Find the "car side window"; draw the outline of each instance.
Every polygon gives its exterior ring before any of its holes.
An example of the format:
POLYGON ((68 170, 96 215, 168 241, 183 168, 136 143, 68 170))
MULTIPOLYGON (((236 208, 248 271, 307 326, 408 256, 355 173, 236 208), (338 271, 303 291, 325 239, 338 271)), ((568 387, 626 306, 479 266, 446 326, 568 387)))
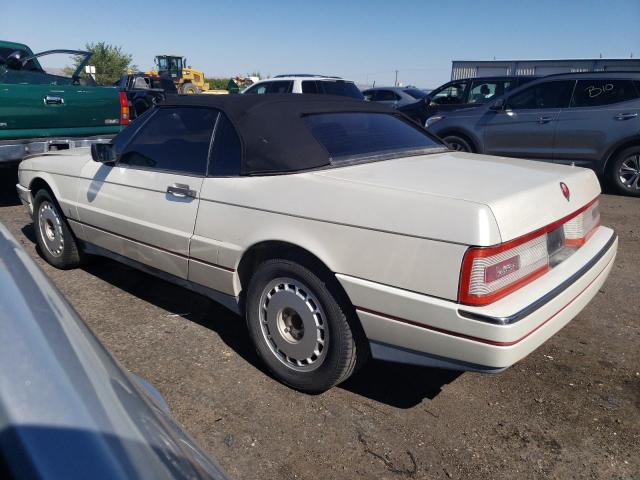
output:
POLYGON ((465 102, 465 98, 466 82, 456 82, 447 86, 433 95, 430 100, 434 103, 441 105, 461 104, 465 102))
POLYGON ((236 176, 240 174, 241 157, 242 152, 240 139, 236 130, 225 114, 220 114, 215 130, 213 143, 209 163, 208 176, 236 176))
POLYGON ((314 80, 304 80, 306 81, 302 81, 302 93, 312 94, 316 94, 321 93, 318 88, 317 82, 314 80))
POLYGON ((573 87, 575 82, 571 81, 551 81, 537 84, 529 87, 509 97, 507 101, 507 109, 516 110, 559 108, 564 108, 568 107, 573 87))
POLYGON ((291 93, 293 89, 293 81, 274 81, 270 83, 267 93, 274 94, 291 93))
POLYGON ((379 90, 377 95, 376 97, 376 101, 396 101, 400 99, 399 95, 398 95, 394 92, 390 90, 379 90))
POLYGON ((639 98, 639 93, 636 89, 631 80, 596 79, 598 80, 579 80, 576 86, 571 104, 572 107, 595 107, 618 103, 639 98))
POLYGON ((499 90, 503 90, 502 82, 490 81, 474 81, 471 86, 469 98, 469 103, 481 104, 486 102, 498 95, 499 90))
POLYGON ((161 108, 142 126, 130 143, 126 146, 119 159, 118 164, 139 168, 173 172, 191 175, 204 176, 206 172, 208 155, 212 132, 218 115, 217 111, 212 109, 192 107, 161 108))
POLYGON ((255 85, 251 87, 246 91, 245 90, 244 94, 263 94, 267 93, 269 87, 271 82, 264 82, 255 85))

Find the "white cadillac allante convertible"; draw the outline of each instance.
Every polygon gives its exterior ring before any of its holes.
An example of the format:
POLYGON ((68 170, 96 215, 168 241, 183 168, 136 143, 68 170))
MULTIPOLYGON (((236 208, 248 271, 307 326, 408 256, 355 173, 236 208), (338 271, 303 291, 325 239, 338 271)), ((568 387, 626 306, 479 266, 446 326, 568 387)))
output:
POLYGON ((31 158, 20 163, 18 192, 32 213, 39 248, 46 261, 61 269, 79 266, 87 254, 106 255, 212 297, 246 318, 248 329, 260 357, 279 380, 299 390, 321 392, 348 378, 367 357, 445 368, 490 372, 500 371, 526 356, 575 317, 598 291, 612 267, 617 247, 616 234, 600 224, 598 180, 588 169, 448 151, 441 142, 391 109, 375 104, 327 96, 277 95, 269 96, 190 96, 168 101, 137 120, 108 144, 31 158))

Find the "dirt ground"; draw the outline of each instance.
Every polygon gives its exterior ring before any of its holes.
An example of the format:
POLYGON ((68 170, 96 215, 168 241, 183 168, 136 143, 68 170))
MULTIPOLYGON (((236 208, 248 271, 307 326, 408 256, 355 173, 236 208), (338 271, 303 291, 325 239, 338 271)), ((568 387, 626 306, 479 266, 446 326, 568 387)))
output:
POLYGON ((575 320, 526 359, 499 375, 452 372, 377 362, 372 362, 346 383, 322 395, 308 396, 285 387, 266 374, 251 347, 242 320, 205 298, 106 259, 99 259, 83 269, 58 272, 36 254, 30 218, 13 193, 12 174, 0 169, 0 219, 39 263, 107 347, 125 367, 152 382, 165 396, 175 416, 209 453, 217 458, 233 479, 478 479, 545 478, 640 479, 640 200, 608 195, 602 198, 603 223, 615 228, 620 237, 619 254, 610 277, 596 298, 575 320))

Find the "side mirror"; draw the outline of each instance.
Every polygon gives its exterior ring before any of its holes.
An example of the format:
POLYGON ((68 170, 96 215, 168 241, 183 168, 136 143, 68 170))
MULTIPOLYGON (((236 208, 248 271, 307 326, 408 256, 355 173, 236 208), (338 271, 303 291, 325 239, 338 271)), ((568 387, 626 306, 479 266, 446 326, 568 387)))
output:
POLYGON ((505 108, 506 104, 504 99, 497 99, 489 108, 490 110, 497 111, 501 111, 505 110, 505 108))
POLYGON ((117 158, 114 145, 111 143, 93 143, 91 146, 91 151, 92 159, 97 162, 107 164, 115 163, 117 158))

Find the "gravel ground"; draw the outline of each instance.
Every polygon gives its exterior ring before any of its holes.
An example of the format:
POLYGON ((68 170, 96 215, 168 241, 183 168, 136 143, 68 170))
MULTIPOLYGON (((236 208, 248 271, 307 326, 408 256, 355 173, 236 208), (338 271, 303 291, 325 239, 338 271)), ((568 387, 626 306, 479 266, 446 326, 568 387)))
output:
POLYGON ((58 271, 43 262, 36 252, 30 219, 12 192, 12 173, 0 169, 0 219, 39 263, 107 347, 126 368, 151 381, 165 396, 175 416, 207 451, 216 457, 233 479, 349 479, 548 478, 640 479, 640 200, 609 195, 602 197, 603 222, 616 229, 620 237, 619 255, 610 277, 596 298, 575 320, 526 359, 499 375, 454 372, 373 362, 346 383, 322 395, 308 396, 284 387, 265 373, 252 349, 242 320, 205 298, 106 259, 98 259, 82 270, 58 271))

